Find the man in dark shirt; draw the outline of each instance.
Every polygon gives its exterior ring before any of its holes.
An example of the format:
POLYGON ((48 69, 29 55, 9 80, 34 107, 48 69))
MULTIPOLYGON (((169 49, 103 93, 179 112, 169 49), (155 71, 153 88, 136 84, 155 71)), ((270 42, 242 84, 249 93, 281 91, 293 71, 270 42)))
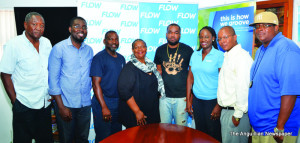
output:
POLYGON ((117 89, 117 83, 119 75, 122 69, 125 64, 125 58, 115 51, 119 48, 119 37, 115 31, 108 31, 105 35, 105 39, 102 41, 105 45, 105 49, 101 51, 97 54, 94 57, 91 65, 90 76, 92 76, 92 82, 94 94, 92 101, 93 116, 94 122, 94 127, 96 135, 95 141, 97 143, 110 135, 122 130, 122 125, 118 121, 118 113, 119 95, 117 89))
POLYGON ((189 46, 183 43, 179 42, 181 34, 181 27, 177 24, 173 23, 168 26, 166 36, 168 43, 161 45, 157 50, 155 56, 154 62, 156 63, 158 71, 162 74, 162 77, 164 81, 165 88, 166 94, 166 98, 161 98, 159 104, 161 120, 162 123, 171 123, 173 116, 176 124, 187 126, 187 118, 188 114, 185 112, 186 104, 186 83, 190 58, 194 50, 189 46))

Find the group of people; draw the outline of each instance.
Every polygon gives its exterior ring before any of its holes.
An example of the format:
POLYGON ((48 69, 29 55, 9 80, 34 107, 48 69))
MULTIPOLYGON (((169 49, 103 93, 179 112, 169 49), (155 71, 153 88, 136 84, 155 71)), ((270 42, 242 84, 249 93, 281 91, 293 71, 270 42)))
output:
POLYGON ((256 54, 254 62, 247 51, 245 51, 237 41, 237 36, 234 29, 230 26, 223 27, 216 33, 214 29, 208 26, 203 27, 199 33, 200 48, 195 51, 189 46, 180 42, 181 32, 180 26, 175 23, 168 25, 166 35, 167 43, 157 48, 154 61, 152 61, 146 57, 147 45, 143 39, 136 39, 132 44, 132 55, 127 63, 122 55, 116 52, 119 47, 119 37, 115 31, 108 31, 105 35, 103 42, 106 48, 94 56, 92 48, 83 41, 87 35, 87 22, 81 17, 71 18, 69 27, 70 37, 52 46, 49 40, 42 36, 45 28, 45 21, 39 13, 31 12, 26 15, 24 25, 25 30, 23 34, 11 40, 4 45, 4 53, 0 64, 1 78, 6 91, 13 105, 13 142, 29 142, 33 139, 40 143, 52 142, 51 117, 50 105, 52 101, 56 114, 60 142, 64 143, 79 142, 88 142, 91 115, 91 108, 93 112, 94 127, 96 135, 95 142, 99 142, 112 134, 121 131, 123 124, 126 128, 153 123, 170 123, 174 120, 176 124, 186 126, 188 114, 192 115, 195 121, 196 129, 208 134, 221 142, 243 142, 247 143, 251 132, 253 142, 295 142, 300 125, 300 87, 300 74, 297 70, 300 65, 300 49, 296 44, 282 35, 278 30, 278 19, 276 15, 270 12, 263 12, 255 16, 254 23, 250 24, 255 30, 255 35, 263 44, 256 54), (225 52, 219 50, 217 42, 225 52), (92 88, 94 92, 92 99, 90 93, 92 88))
POLYGON ((241 45, 237 43, 237 36, 234 29, 230 26, 225 26, 220 29, 218 34, 210 27, 203 27, 199 33, 199 38, 200 48, 194 52, 191 58, 187 82, 187 100, 186 110, 195 118, 196 129, 208 134, 222 142, 229 143, 247 143, 249 136, 252 136, 252 142, 296 142, 297 137, 300 124, 300 74, 297 69, 300 67, 300 48, 291 40, 283 36, 279 29, 278 17, 273 12, 263 12, 256 15, 253 23, 248 26, 253 26, 255 35, 263 43, 256 54, 254 62, 247 51, 243 50, 241 45), (216 40, 220 46, 226 53, 218 51, 216 40))

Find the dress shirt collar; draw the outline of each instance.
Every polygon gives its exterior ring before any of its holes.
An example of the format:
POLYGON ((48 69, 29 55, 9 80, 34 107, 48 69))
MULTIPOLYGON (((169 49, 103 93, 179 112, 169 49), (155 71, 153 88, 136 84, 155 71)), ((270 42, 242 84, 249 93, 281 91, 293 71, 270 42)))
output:
MULTIPOLYGON (((25 31, 25 29, 22 34, 23 40, 25 41, 27 45, 24 47, 33 47, 33 45, 26 36, 25 31)), ((39 39, 40 45, 42 43, 40 40, 42 38, 39 39)), ((41 47, 42 46, 40 46, 40 47, 41 47)))
POLYGON ((226 57, 229 56, 230 57, 235 55, 238 54, 241 48, 241 46, 242 45, 238 44, 236 45, 230 50, 225 52, 224 56, 226 57))
MULTIPOLYGON (((216 53, 217 49, 216 50, 213 46, 211 50, 207 55, 214 55, 216 53)), ((197 53, 202 56, 202 54, 203 48, 197 53)))
MULTIPOLYGON (((69 36, 69 38, 67 40, 67 45, 72 46, 74 47, 71 40, 71 36, 69 36)), ((86 47, 86 46, 85 42, 82 42, 80 48, 79 49, 86 47)))

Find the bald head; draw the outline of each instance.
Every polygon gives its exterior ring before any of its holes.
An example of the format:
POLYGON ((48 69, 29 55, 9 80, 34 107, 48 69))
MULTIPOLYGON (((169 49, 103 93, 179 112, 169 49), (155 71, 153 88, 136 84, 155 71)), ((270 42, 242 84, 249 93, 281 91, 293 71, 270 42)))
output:
POLYGON ((221 28, 218 33, 218 40, 219 44, 223 50, 228 51, 230 51, 236 44, 237 46, 237 36, 234 29, 230 26, 225 26, 221 28))
POLYGON ((231 36, 232 35, 236 35, 235 30, 234 31, 233 27, 229 26, 225 26, 221 28, 220 31, 223 29, 229 30, 228 31, 231 36))

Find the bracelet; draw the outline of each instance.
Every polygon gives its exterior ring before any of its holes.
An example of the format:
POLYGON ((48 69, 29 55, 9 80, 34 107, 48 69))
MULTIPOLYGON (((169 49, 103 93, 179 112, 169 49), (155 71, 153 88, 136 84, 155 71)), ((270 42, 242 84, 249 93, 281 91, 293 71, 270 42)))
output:
POLYGON ((240 118, 237 118, 233 116, 236 121, 240 121, 240 118))
POLYGON ((274 133, 284 133, 284 128, 283 130, 279 130, 276 126, 274 129, 274 133))

